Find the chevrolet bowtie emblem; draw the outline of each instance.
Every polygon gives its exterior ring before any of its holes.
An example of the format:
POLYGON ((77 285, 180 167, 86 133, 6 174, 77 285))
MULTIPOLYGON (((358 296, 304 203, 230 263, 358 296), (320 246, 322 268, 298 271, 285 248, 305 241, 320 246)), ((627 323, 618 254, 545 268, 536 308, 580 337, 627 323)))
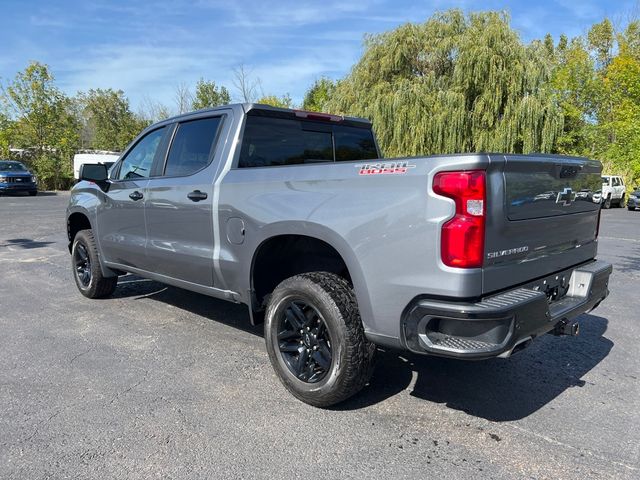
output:
POLYGON ((569 206, 575 199, 575 195, 572 191, 572 189, 567 187, 563 191, 558 193, 557 195, 556 202, 557 204, 561 204, 564 206, 569 206))

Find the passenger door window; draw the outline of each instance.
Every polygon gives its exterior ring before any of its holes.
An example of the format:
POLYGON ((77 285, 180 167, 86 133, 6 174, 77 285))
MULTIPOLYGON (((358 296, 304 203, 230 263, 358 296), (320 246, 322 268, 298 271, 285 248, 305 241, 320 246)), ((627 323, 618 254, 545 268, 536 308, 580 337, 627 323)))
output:
POLYGON ((221 117, 211 117, 179 123, 171 145, 164 173, 165 176, 183 176, 190 175, 204 168, 209 164, 215 142, 217 132, 221 121, 221 117))
POLYGON ((165 130, 165 126, 149 133, 138 142, 128 153, 121 163, 116 180, 130 180, 149 177, 155 156, 161 143, 165 130))

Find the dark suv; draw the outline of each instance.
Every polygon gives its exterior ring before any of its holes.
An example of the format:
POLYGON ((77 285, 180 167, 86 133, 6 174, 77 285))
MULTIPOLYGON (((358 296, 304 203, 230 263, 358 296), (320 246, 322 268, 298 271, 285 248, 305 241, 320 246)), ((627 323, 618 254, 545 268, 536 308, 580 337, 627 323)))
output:
POLYGON ((0 194, 12 192, 28 192, 32 197, 38 194, 36 177, 21 163, 16 161, 0 160, 0 194))

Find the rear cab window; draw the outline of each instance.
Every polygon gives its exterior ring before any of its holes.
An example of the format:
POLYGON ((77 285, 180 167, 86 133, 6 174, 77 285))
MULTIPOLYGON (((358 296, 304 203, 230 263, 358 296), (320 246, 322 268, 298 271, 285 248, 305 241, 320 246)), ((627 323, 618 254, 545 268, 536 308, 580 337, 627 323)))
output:
POLYGON ((218 130, 221 122, 221 116, 184 121, 178 124, 168 155, 164 171, 164 176, 188 176, 204 168, 210 163, 218 130))
POLYGON ((276 117, 263 113, 269 111, 252 110, 247 114, 238 164, 238 168, 248 168, 323 163, 331 163, 339 161, 354 161, 375 159, 379 157, 372 130, 369 124, 351 125, 335 122, 310 120, 297 118, 291 113, 279 113, 276 117))

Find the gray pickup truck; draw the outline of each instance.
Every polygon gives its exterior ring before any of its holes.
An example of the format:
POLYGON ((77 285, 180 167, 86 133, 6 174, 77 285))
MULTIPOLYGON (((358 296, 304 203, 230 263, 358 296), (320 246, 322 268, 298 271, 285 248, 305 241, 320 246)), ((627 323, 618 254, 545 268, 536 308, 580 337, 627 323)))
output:
POLYGON ((589 159, 547 155, 464 154, 383 160, 368 120, 284 109, 252 104, 238 104, 182 115, 150 126, 135 139, 108 173, 104 165, 84 165, 67 209, 67 231, 75 281, 81 293, 92 299, 113 294, 119 276, 129 273, 248 306, 252 324, 264 322, 266 347, 275 372, 293 395, 311 405, 326 406, 342 401, 360 390, 370 378, 376 346, 462 359, 506 358, 543 333, 577 334, 577 316, 596 307, 607 295, 611 265, 596 259, 600 206, 591 193, 601 189, 601 163, 589 159))

